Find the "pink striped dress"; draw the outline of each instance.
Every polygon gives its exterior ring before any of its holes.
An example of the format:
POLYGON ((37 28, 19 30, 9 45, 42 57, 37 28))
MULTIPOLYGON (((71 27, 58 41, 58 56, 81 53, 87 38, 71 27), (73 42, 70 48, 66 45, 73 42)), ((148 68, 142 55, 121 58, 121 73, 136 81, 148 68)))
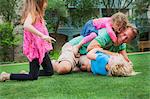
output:
MULTIPOLYGON (((45 55, 45 53, 53 49, 52 44, 50 44, 44 40, 40 37, 32 33, 26 29, 24 29, 24 35, 23 50, 23 54, 29 59, 30 63, 33 59, 38 58, 40 64, 41 64, 45 55)), ((42 20, 36 20, 36 21, 33 25, 36 29, 45 35, 49 35, 48 32, 47 28, 46 28, 44 20, 40 19, 42 20)))

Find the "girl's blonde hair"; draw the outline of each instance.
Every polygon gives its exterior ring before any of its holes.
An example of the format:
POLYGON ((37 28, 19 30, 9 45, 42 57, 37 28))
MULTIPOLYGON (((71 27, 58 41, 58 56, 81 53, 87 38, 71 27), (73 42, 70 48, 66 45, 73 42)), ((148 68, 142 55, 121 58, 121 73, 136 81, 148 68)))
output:
POLYGON ((129 76, 133 75, 134 72, 133 67, 130 63, 127 62, 121 54, 117 55, 119 56, 116 56, 118 60, 113 63, 110 67, 109 74, 107 75, 112 76, 129 76))
POLYGON ((45 3, 47 6, 47 0, 25 0, 25 2, 22 15, 21 23, 25 23, 24 22, 28 15, 30 13, 32 17, 33 22, 33 24, 36 20, 37 15, 39 18, 43 18, 44 14, 44 8, 45 10, 44 5, 45 3))
POLYGON ((119 12, 117 13, 116 13, 111 16, 112 22, 112 23, 117 25, 118 27, 119 28, 123 30, 125 30, 127 26, 128 22, 128 18, 127 17, 124 13, 119 12))

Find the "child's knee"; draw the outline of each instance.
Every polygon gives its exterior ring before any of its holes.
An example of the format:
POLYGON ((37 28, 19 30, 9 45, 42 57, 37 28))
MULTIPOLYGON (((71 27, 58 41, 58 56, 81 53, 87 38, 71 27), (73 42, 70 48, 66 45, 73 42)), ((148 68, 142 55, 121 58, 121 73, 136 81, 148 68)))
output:
POLYGON ((69 73, 71 70, 71 64, 68 62, 60 62, 62 63, 58 64, 57 72, 58 74, 62 74, 69 73))

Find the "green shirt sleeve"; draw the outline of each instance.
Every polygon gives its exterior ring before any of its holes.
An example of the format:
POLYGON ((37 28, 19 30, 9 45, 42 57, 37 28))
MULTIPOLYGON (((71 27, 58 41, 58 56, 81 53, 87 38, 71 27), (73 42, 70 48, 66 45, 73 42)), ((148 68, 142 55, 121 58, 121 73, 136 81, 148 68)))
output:
POLYGON ((119 52, 123 50, 126 50, 126 44, 124 43, 119 46, 111 46, 109 49, 109 51, 115 52, 119 52))
POLYGON ((101 28, 98 32, 98 35, 95 39, 100 45, 103 49, 104 48, 108 45, 112 44, 112 40, 111 40, 109 35, 108 34, 106 29, 104 27, 102 30, 101 28))
POLYGON ((119 51, 126 50, 126 43, 124 43, 119 46, 119 51))
POLYGON ((79 36, 77 37, 76 37, 69 41, 69 45, 70 44, 73 46, 79 44, 84 37, 83 36, 79 36))

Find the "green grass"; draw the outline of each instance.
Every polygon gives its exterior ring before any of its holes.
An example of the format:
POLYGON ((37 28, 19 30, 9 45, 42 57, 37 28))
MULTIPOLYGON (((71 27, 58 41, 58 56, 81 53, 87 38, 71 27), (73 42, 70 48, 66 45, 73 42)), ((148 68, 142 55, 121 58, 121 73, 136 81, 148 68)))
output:
MULTIPOLYGON (((55 74, 54 76, 50 77, 40 77, 39 80, 33 81, 13 81, 1 82, 0 85, 0 99, 150 99, 150 54, 140 54, 136 55, 129 55, 129 57, 133 62, 135 71, 143 72, 140 74, 135 76, 129 77, 116 77, 96 76, 85 72, 66 74, 68 75, 59 75, 55 74)), ((28 70, 28 66, 29 65, 25 64, 23 65, 5 66, 1 66, 0 68, 0 72, 4 71, 9 72, 18 72, 23 69, 28 70)))

